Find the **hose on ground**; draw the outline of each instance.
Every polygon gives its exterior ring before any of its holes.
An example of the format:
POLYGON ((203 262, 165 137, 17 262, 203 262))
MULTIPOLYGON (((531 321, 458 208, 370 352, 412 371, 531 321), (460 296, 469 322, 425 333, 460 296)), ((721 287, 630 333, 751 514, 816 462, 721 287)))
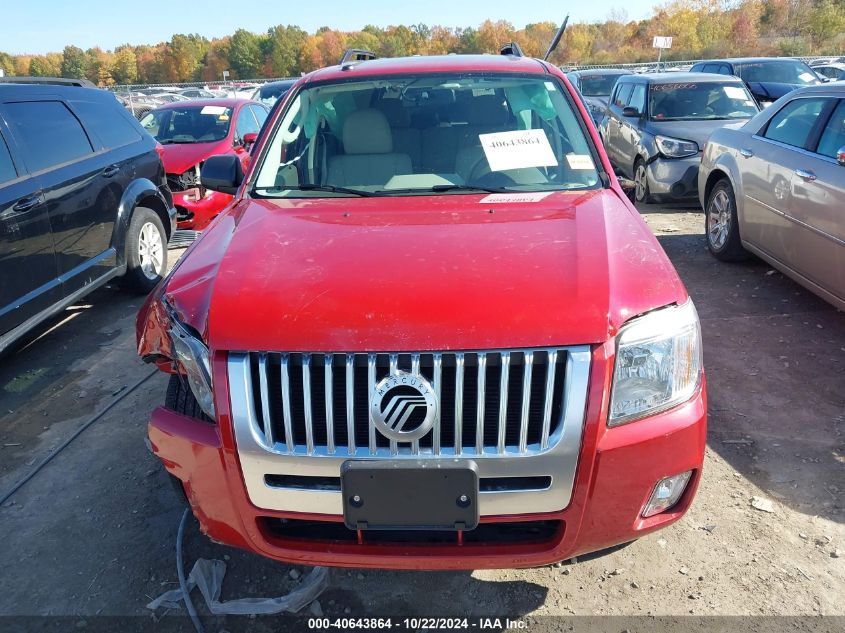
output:
POLYGON ((194 627, 197 633, 205 633, 190 595, 190 592, 187 586, 184 570, 182 552, 182 545, 184 533, 184 529, 190 512, 190 507, 186 507, 183 513, 178 530, 176 544, 176 561, 177 573, 181 591, 183 593, 185 605, 194 627))

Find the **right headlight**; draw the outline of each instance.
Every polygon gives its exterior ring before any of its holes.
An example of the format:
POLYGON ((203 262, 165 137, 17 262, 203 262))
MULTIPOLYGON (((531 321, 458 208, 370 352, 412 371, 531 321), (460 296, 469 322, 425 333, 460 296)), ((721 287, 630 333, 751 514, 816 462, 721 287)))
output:
POLYGON ((682 305, 663 308, 634 319, 623 326, 618 335, 608 420, 608 426, 618 426, 664 410, 688 400, 698 388, 702 371, 702 360, 700 324, 692 299, 682 305))
POLYGON ((164 302, 165 309, 169 317, 169 333, 176 362, 181 366, 192 392, 201 408, 211 419, 215 419, 215 415, 209 351, 203 342, 197 337, 183 324, 179 320, 171 306, 164 302))
POLYGON ((691 141, 664 136, 656 135, 655 142, 660 153, 669 158, 682 158, 697 155, 699 148, 695 142, 691 141))

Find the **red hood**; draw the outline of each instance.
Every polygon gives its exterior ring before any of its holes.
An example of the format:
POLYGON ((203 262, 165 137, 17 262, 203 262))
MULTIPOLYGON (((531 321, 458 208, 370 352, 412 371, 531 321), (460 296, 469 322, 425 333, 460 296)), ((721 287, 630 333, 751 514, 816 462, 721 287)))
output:
POLYGON ((231 144, 226 139, 209 143, 171 144, 163 145, 163 161, 166 173, 181 174, 212 155, 219 154, 231 153, 231 144))
POLYGON ((205 335, 212 350, 336 351, 485 349, 606 342, 629 317, 686 298, 686 292, 666 256, 638 214, 611 189, 583 193, 556 193, 537 203, 488 204, 475 195, 391 198, 342 198, 311 200, 246 200, 224 215, 202 236, 169 281, 165 294, 185 320, 205 335))

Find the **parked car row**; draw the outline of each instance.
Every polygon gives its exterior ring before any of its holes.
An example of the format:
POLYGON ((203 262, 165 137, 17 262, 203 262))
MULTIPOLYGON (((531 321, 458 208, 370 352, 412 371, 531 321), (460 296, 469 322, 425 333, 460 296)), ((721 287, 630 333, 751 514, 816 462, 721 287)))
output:
MULTIPOLYGON (((705 210, 707 246, 716 258, 727 261, 740 260, 754 253, 838 307, 845 309, 845 88, 845 83, 821 83, 803 62, 778 59, 730 59, 698 63, 687 73, 618 74, 603 113, 596 117, 595 107, 589 107, 594 119, 599 117, 598 132, 617 174, 634 180, 636 203, 698 200, 705 210)), ((574 86, 584 89, 584 77, 593 70, 568 74, 574 86)), ((610 69, 597 76, 612 77, 610 69)))

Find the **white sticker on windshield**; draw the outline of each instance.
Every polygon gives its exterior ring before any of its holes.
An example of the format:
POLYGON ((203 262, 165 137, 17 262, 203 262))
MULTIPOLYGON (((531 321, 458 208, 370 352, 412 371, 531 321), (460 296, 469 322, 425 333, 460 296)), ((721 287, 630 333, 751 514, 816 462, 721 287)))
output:
POLYGON ((521 168, 551 166, 557 166, 558 164, 548 140, 543 130, 531 129, 497 133, 480 134, 479 139, 491 171, 502 171, 521 168))
POLYGON ((724 86, 723 89, 728 98, 735 99, 743 100, 747 100, 747 94, 743 88, 736 86, 724 86))
POLYGON ((806 82, 810 82, 815 80, 816 78, 812 73, 806 72, 804 72, 799 75, 800 79, 806 82))
POLYGON ((544 84, 548 91, 555 91, 556 89, 554 83, 550 81, 545 81, 544 84))
POLYGON ((227 108, 223 106, 219 106, 207 105, 202 108, 201 114, 206 115, 219 115, 224 114, 227 108))
POLYGON ((589 155, 567 154, 566 157, 567 162, 570 168, 574 170, 590 170, 594 169, 594 164, 592 159, 589 155))

